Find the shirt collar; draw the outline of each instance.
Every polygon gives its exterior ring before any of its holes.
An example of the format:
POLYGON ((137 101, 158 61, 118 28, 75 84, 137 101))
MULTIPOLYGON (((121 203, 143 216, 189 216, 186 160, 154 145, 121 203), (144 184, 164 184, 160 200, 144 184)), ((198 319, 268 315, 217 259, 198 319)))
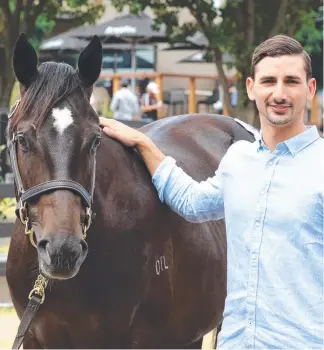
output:
MULTIPOLYGON (((307 129, 303 132, 289 139, 282 142, 277 145, 277 149, 285 145, 289 152, 294 156, 302 150, 318 139, 320 137, 316 126, 307 126, 307 129)), ((258 152, 268 148, 265 144, 262 137, 262 129, 259 136, 256 138, 257 148, 258 152)))

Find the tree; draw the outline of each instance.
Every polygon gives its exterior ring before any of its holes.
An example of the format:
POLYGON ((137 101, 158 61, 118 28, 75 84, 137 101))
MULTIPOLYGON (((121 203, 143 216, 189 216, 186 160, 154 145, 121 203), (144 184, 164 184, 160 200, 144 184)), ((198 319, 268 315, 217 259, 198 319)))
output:
MULTIPOLYGON (((294 36, 302 26, 304 21, 310 18, 305 15, 311 11, 317 11, 322 0, 232 0, 224 1, 222 6, 216 8, 213 0, 110 0, 119 12, 126 6, 129 6, 130 11, 135 13, 143 10, 147 7, 151 8, 156 16, 155 20, 157 25, 164 23, 170 40, 183 40, 198 31, 202 32, 207 41, 206 49, 207 55, 215 62, 224 91, 224 102, 230 115, 235 115, 230 103, 230 95, 228 91, 228 82, 223 67, 223 53, 227 52, 234 57, 234 64, 238 72, 239 83, 239 93, 241 97, 241 103, 246 106, 248 102, 245 91, 245 78, 249 75, 251 56, 254 49, 261 41, 280 33, 284 33, 294 36), (182 8, 188 8, 194 20, 179 26, 177 14, 182 8)), ((311 24, 309 23, 308 34, 311 24)))
POLYGON ((28 38, 32 39, 33 44, 38 47, 41 41, 54 27, 56 18, 66 18, 74 24, 92 23, 102 14, 104 7, 101 0, 89 2, 85 0, 21 0, 0 0, 0 107, 8 107, 11 93, 15 80, 14 74, 12 68, 12 54, 16 40, 21 32, 24 32, 28 38))

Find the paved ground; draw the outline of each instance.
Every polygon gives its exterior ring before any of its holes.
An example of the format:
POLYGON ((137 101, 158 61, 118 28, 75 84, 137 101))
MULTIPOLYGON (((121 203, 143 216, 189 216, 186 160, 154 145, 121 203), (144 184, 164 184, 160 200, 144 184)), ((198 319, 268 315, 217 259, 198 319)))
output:
POLYGON ((19 323, 18 317, 13 309, 0 309, 0 349, 11 349, 12 344, 14 339, 15 338, 19 323))

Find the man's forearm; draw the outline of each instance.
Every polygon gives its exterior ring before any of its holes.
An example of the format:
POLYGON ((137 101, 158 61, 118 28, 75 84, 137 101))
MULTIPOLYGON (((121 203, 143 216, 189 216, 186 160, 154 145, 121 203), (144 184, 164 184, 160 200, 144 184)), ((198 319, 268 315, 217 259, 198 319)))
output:
POLYGON ((143 136, 141 136, 136 144, 136 147, 142 156, 147 167, 152 177, 158 167, 165 158, 166 157, 158 148, 149 137, 143 134, 143 136))

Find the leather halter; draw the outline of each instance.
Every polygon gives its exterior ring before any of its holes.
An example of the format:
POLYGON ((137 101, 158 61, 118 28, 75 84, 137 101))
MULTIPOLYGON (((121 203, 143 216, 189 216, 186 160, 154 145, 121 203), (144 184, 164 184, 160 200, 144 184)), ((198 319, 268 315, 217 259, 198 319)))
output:
MULTIPOLYGON (((26 208, 26 204, 31 200, 45 193, 62 189, 69 190, 80 196, 84 204, 92 216, 91 209, 95 185, 96 159, 96 154, 94 149, 93 155, 94 163, 89 192, 81 185, 77 182, 70 180, 52 180, 39 184, 28 189, 25 189, 23 185, 18 166, 16 146, 19 134, 14 133, 11 139, 8 143, 8 148, 14 179, 17 189, 17 202, 16 215, 24 225, 26 218, 22 218, 20 214, 23 208, 26 208)), ((90 222, 87 222, 85 226, 89 226, 90 222)), ((91 217, 87 219, 91 221, 91 217)))
MULTIPOLYGON (((91 210, 95 185, 96 159, 96 148, 92 148, 90 152, 93 152, 93 169, 89 192, 80 184, 71 180, 51 180, 37 185, 26 190, 24 188, 20 174, 18 165, 16 145, 20 134, 14 132, 11 139, 7 144, 15 183, 17 188, 17 200, 16 215, 26 227, 25 233, 32 229, 28 216, 28 210, 27 205, 30 200, 45 193, 61 189, 67 189, 79 195, 83 201, 86 208, 86 216, 84 224, 84 236, 91 223, 92 217, 94 215, 91 210)), ((9 122, 18 107, 20 102, 19 98, 10 109, 8 117, 9 122)), ((61 100, 69 94, 76 90, 80 86, 76 85, 54 102, 56 103, 61 100)), ((36 247, 34 243, 31 238, 32 244, 36 247)))

